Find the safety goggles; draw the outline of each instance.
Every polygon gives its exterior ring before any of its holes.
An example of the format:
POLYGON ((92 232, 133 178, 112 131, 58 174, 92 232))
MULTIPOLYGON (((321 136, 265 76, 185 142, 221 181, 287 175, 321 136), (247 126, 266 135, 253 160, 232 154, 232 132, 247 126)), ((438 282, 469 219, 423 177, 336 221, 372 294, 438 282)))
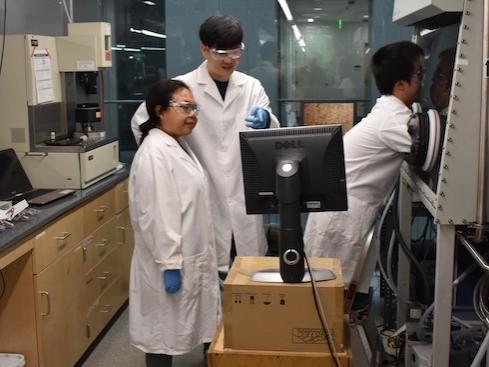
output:
POLYGON ((242 42, 239 48, 222 50, 213 48, 208 48, 213 57, 218 60, 223 60, 227 58, 231 58, 231 59, 235 60, 240 58, 245 49, 245 46, 242 42))
POLYGON ((419 82, 423 81, 424 77, 424 71, 422 68, 416 72, 412 75, 412 78, 416 77, 417 78, 419 82))
POLYGON ((200 110, 199 105, 188 102, 179 102, 174 100, 170 100, 169 105, 170 107, 174 107, 179 109, 183 112, 188 115, 195 114, 193 115, 198 115, 198 114, 200 110))

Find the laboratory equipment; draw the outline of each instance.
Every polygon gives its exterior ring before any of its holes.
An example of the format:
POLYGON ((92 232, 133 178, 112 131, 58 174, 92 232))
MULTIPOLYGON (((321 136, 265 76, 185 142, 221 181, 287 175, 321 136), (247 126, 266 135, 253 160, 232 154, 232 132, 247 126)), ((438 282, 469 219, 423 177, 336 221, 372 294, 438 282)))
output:
POLYGON ((84 188, 115 172, 118 161, 118 138, 106 135, 103 111, 103 95, 102 68, 111 66, 111 34, 110 23, 72 23, 68 25, 68 36, 56 37, 37 35, 7 35, 5 41, 5 53, 0 82, 0 107, 3 112, 0 127, 0 148, 14 148, 34 187, 41 188, 62 188, 77 189, 84 188))

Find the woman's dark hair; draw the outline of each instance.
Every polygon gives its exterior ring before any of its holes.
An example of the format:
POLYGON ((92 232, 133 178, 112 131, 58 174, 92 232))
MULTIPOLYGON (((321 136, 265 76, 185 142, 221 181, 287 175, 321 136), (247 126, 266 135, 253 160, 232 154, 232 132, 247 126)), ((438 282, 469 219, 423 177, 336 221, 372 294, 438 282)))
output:
POLYGON ((167 110, 174 93, 181 89, 189 89, 189 87, 183 82, 179 80, 170 79, 159 81, 152 85, 148 90, 145 103, 149 118, 146 122, 142 123, 139 128, 142 133, 140 144, 148 134, 151 129, 159 125, 160 119, 156 111, 156 106, 161 106, 160 112, 167 110))
POLYGON ((396 83, 401 80, 410 82, 414 73, 415 61, 425 54, 423 50, 420 46, 408 41, 401 41, 403 42, 392 43, 381 48, 373 55, 371 63, 372 72, 374 76, 377 87, 379 91, 382 95, 391 95, 396 83))
POLYGON ((199 35, 202 44, 209 47, 214 47, 218 49, 230 49, 240 45, 243 40, 243 31, 239 22, 236 18, 230 16, 220 15, 214 15, 205 20, 203 24, 200 26, 199 35))

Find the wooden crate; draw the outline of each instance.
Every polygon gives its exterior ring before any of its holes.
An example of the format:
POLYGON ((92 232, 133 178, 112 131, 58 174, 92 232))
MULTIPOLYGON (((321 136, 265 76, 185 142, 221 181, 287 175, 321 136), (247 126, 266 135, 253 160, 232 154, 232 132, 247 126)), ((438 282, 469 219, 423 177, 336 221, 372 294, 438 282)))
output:
MULTIPOLYGON (((208 360, 208 367, 336 367, 330 353, 297 352, 269 351, 249 350, 240 350, 224 348, 224 331, 222 323, 209 349, 207 358, 208 360)), ((337 353, 342 367, 350 367, 351 359, 351 353, 348 349, 347 352, 337 353)))

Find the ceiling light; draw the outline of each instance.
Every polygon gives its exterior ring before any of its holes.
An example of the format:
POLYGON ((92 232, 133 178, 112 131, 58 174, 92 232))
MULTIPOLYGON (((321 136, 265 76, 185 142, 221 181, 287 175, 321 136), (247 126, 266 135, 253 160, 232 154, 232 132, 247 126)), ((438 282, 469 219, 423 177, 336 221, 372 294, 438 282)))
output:
POLYGON ((369 17, 369 15, 363 15, 364 20, 365 19, 368 19, 369 17))
POLYGON ((147 1, 143 1, 144 4, 153 6, 157 4, 151 1, 145 0, 147 1))
POLYGON ((159 51, 163 51, 167 49, 166 48, 160 47, 141 47, 141 50, 159 51))
POLYGON ((296 24, 293 24, 292 27, 294 35, 297 41, 299 41, 302 37, 302 36, 298 27, 296 24))
POLYGON ((314 20, 313 18, 309 18, 308 17, 307 22, 311 23, 315 21, 314 20))
POLYGON ((277 0, 285 16, 288 21, 292 21, 293 19, 291 12, 286 0, 277 0))
POLYGON ((129 30, 134 33, 138 33, 153 37, 160 38, 166 38, 166 35, 159 33, 151 31, 144 29, 136 29, 131 27, 129 30))
POLYGON ((313 8, 314 11, 320 11, 324 9, 320 7, 319 7, 313 8))

